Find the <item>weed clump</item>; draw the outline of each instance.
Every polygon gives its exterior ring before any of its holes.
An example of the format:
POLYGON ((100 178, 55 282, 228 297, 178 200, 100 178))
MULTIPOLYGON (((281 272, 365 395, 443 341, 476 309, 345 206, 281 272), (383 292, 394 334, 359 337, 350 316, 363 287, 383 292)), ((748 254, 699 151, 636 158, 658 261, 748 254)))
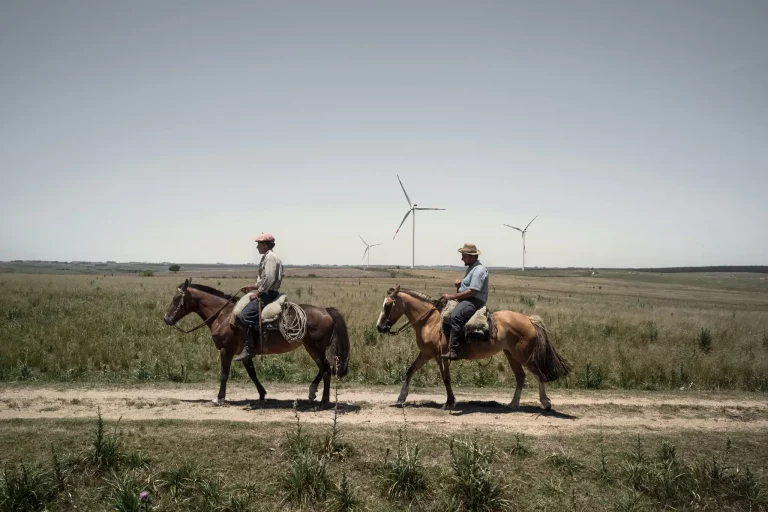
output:
POLYGON ((495 451, 493 447, 487 447, 472 439, 463 440, 452 438, 450 442, 451 465, 452 475, 450 490, 454 510, 459 510, 487 512, 510 509, 511 502, 503 497, 504 487, 491 467, 491 463, 495 457, 495 451))
MULTIPOLYGON (((424 470, 420 457, 420 449, 417 443, 411 450, 408 440, 405 423, 398 431, 398 446, 396 456, 390 459, 388 450, 384 460, 383 475, 386 486, 386 494, 391 499, 402 499, 411 501, 421 492, 425 490, 427 486, 424 470)), ((405 419, 405 408, 403 412, 405 419)))
POLYGON ((713 339, 711 332, 708 328, 702 328, 697 337, 698 345, 702 352, 706 353, 710 352, 712 347, 713 339))

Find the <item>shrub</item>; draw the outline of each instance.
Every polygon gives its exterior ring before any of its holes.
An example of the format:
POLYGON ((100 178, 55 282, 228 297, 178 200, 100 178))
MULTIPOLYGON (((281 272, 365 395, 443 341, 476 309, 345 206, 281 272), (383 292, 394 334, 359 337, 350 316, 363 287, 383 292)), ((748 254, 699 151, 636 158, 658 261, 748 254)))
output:
POLYGON ((142 274, 139 274, 143 277, 152 277, 154 276, 154 272, 151 270, 146 270, 140 273, 142 274))

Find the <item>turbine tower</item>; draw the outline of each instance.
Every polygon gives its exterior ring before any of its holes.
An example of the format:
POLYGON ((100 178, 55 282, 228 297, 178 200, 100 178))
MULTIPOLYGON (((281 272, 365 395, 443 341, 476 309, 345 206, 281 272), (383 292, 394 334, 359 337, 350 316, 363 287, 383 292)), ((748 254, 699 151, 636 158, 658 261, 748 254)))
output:
POLYGON ((366 268, 367 269, 370 263, 370 248, 376 246, 381 245, 381 243, 374 244, 370 245, 359 235, 358 235, 361 240, 366 246, 366 248, 363 255, 363 258, 365 258, 367 253, 368 258, 366 268))
POLYGON ((428 208, 418 207, 417 204, 412 204, 410 199, 398 175, 397 176, 410 208, 405 215, 393 238, 394 239, 410 214, 413 213, 413 223, 412 246, 412 268, 415 268, 415 216, 416 216, 415 212, 419 210, 446 210, 443 208, 428 208))
POLYGON ((523 249, 522 271, 526 270, 525 269, 525 257, 526 251, 525 240, 525 236, 528 228, 531 224, 538 216, 537 214, 528 224, 523 230, 517 227, 505 224, 504 225, 510 228, 520 231, 522 235, 523 249))

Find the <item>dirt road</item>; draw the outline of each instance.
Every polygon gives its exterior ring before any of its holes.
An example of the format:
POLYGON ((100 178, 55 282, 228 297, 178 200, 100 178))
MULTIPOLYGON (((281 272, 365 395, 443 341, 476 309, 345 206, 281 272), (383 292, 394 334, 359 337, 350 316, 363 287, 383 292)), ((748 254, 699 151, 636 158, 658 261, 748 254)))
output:
MULTIPOLYGON (((414 390, 409 397, 406 413, 409 425, 414 428, 446 431, 471 428, 507 429, 532 435, 581 433, 602 428, 606 431, 724 431, 768 429, 768 397, 760 394, 716 395, 696 392, 631 394, 606 391, 584 392, 552 391, 550 395, 554 410, 547 413, 538 405, 536 390, 525 389, 520 409, 514 411, 506 407, 511 395, 503 389, 460 391, 457 395, 458 403, 452 411, 440 410, 445 396, 440 390, 414 390)), ((0 419, 94 418, 99 407, 104 418, 131 421, 166 419, 194 421, 199 420, 254 422, 294 422, 293 402, 297 399, 302 421, 309 423, 328 423, 333 413, 307 401, 306 386, 268 386, 267 402, 252 401, 257 394, 251 387, 232 385, 227 405, 217 406, 211 403, 211 386, 190 385, 176 388, 82 388, 12 387, 0 388, 0 419)), ((340 421, 348 425, 397 428, 403 421, 403 412, 394 406, 398 388, 341 389, 338 394, 340 421)))

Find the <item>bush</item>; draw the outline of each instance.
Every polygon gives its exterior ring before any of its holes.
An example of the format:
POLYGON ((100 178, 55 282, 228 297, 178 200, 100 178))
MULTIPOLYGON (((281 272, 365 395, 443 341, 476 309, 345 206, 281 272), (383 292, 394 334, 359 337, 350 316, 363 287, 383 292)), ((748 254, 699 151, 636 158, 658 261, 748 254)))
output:
POLYGON ((179 271, 181 269, 180 265, 176 264, 174 264, 169 266, 168 270, 175 273, 179 271))
POLYGON ((151 270, 146 270, 140 273, 142 274, 139 274, 143 277, 152 277, 154 276, 154 272, 151 270))

